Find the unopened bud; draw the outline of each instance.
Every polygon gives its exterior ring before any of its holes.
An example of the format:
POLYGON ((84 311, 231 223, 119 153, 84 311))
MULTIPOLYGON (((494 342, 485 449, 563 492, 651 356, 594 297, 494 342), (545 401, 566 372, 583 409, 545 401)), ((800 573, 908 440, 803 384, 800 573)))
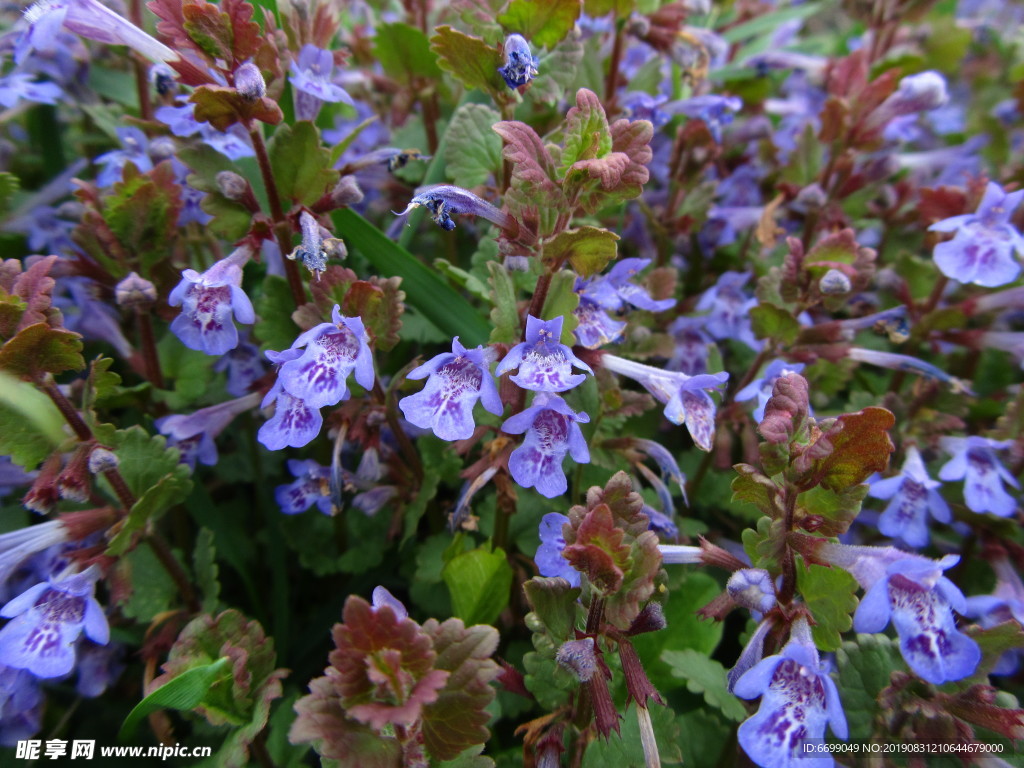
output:
POLYGON ((819 289, 823 295, 842 295, 850 292, 852 287, 850 280, 843 272, 837 269, 829 269, 819 282, 819 289))
POLYGON ((153 283, 141 277, 136 272, 132 272, 115 286, 115 298, 118 305, 124 307, 139 307, 144 309, 150 306, 156 301, 157 291, 153 283))
POLYGON ((28 509, 39 514, 47 514, 53 510, 59 498, 56 486, 56 478, 61 469, 62 463, 60 454, 53 454, 45 461, 29 490, 22 499, 22 504, 28 509))
POLYGON ((344 259, 348 256, 347 248, 343 240, 339 238, 325 238, 322 243, 324 252, 327 258, 344 259))
POLYGON ((746 568, 734 572, 727 583, 727 590, 730 596, 737 604, 750 610, 765 613, 772 609, 776 603, 776 596, 774 584, 768 571, 756 568, 746 568))
POLYGON ((625 634, 632 636, 660 630, 665 628, 667 625, 662 605, 657 602, 649 602, 641 611, 633 621, 625 634))
POLYGON ((57 490, 62 498, 78 502, 88 501, 90 485, 88 461, 92 446, 86 445, 80 445, 75 451, 62 472, 58 476, 56 482, 57 490))
POLYGON ((222 171, 217 173, 215 178, 218 189, 227 199, 234 201, 240 201, 245 197, 250 190, 250 184, 243 176, 231 171, 222 171))
POLYGON ((801 189, 796 198, 796 202, 802 205, 808 209, 819 209, 824 206, 827 200, 827 196, 821 186, 817 183, 813 183, 801 189))
POLYGON ((119 459, 113 451, 103 447, 97 447, 89 454, 88 465, 89 472, 95 475, 118 468, 119 464, 119 459))
POLYGON ((343 207, 349 207, 357 204, 364 199, 364 194, 358 184, 354 175, 348 174, 340 178, 331 192, 331 201, 334 207, 338 208, 343 207))
POLYGON ((581 639, 566 642, 561 645, 556 654, 556 660, 559 664, 575 674, 580 682, 588 682, 593 677, 597 667, 597 662, 593 638, 586 637, 581 639))
POLYGON ((162 136, 153 139, 149 144, 148 149, 148 154, 155 164, 173 157, 176 151, 176 145, 174 139, 166 136, 162 136))
POLYGON ((934 109, 944 105, 949 100, 945 78, 936 71, 925 71, 902 79, 897 90, 889 99, 891 108, 895 110, 900 114, 906 114, 934 109))
POLYGON ((257 66, 251 62, 245 62, 234 72, 234 84, 238 91, 249 101, 256 101, 266 95, 266 85, 262 74, 257 66))

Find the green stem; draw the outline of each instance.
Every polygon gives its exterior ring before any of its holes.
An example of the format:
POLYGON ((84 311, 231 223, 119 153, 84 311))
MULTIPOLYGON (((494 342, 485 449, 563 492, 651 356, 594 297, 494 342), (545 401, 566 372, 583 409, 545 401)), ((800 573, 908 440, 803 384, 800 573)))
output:
POLYGON ((183 569, 167 543, 160 534, 155 531, 150 531, 146 536, 146 541, 164 568, 173 580, 188 608, 189 612, 195 614, 201 612, 201 604, 195 591, 183 569))

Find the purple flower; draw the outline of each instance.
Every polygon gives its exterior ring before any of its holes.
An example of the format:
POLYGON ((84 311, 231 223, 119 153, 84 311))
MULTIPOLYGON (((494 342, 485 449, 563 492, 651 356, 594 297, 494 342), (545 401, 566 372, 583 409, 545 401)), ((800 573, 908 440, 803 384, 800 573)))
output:
POLYGON ((922 547, 927 545, 929 538, 927 519, 929 513, 938 521, 948 524, 951 520, 951 510, 937 490, 943 484, 930 478, 917 448, 911 445, 907 450, 905 461, 899 475, 870 482, 869 495, 875 498, 891 500, 878 520, 878 527, 881 533, 887 536, 901 539, 911 547, 922 547))
POLYGON ((867 590, 854 615, 854 631, 867 633, 882 632, 891 619, 899 636, 902 655, 913 672, 923 679, 936 685, 965 678, 974 672, 981 658, 981 652, 976 642, 957 630, 952 610, 962 613, 967 609, 962 592, 941 573, 959 562, 959 557, 951 555, 937 561, 893 551, 896 556, 890 557, 883 574, 869 582, 857 568, 851 568, 851 572, 867 590))
POLYGON ((275 498, 283 513, 292 515, 307 511, 314 503, 325 516, 335 514, 329 487, 331 470, 312 460, 298 460, 292 459, 287 462, 290 473, 297 479, 289 484, 277 486, 275 490, 275 498))
POLYGON ((214 440, 234 419, 238 415, 255 407, 260 400, 259 393, 251 393, 242 397, 196 411, 188 415, 170 415, 156 420, 154 424, 161 434, 168 436, 168 446, 177 448, 181 453, 181 462, 186 464, 194 471, 197 460, 207 466, 213 466, 218 462, 218 456, 214 440))
POLYGON ((995 287, 1014 281, 1020 272, 1020 265, 1013 253, 1024 253, 1024 238, 1010 222, 1010 217, 1024 198, 1024 189, 1008 194, 996 182, 990 182, 976 213, 951 217, 933 224, 929 229, 933 231, 956 233, 952 240, 938 244, 934 252, 935 263, 945 275, 964 283, 973 283, 988 287, 995 287))
POLYGON ((186 347, 212 355, 222 355, 238 345, 238 332, 231 318, 233 313, 239 323, 250 324, 255 323, 255 313, 251 302, 241 287, 243 266, 252 253, 248 247, 242 247, 216 263, 204 273, 200 274, 191 269, 184 270, 182 280, 169 296, 168 303, 172 306, 182 305, 182 312, 171 324, 171 329, 186 347))
POLYGON ((562 554, 566 544, 563 534, 563 525, 569 523, 569 519, 565 514, 551 512, 543 516, 539 528, 540 545, 537 550, 534 559, 541 575, 547 577, 560 577, 566 580, 574 587, 579 587, 581 582, 580 572, 572 567, 562 554))
POLYGON ((668 370, 677 371, 692 376, 706 373, 709 351, 714 341, 704 330, 704 319, 699 317, 679 317, 667 328, 673 337, 675 343, 672 355, 666 364, 668 370))
POLYGON ((61 520, 52 520, 0 534, 0 588, 4 585, 13 572, 30 556, 69 541, 70 533, 61 520))
POLYGON ((766 405, 771 396, 775 384, 781 377, 800 373, 806 365, 799 363, 789 363, 784 360, 778 359, 771 362, 766 368, 760 378, 753 381, 736 394, 735 400, 741 402, 757 398, 758 403, 753 413, 754 420, 759 423, 763 420, 766 405))
POLYGON ((705 291, 695 308, 698 311, 709 311, 705 321, 705 329, 717 340, 736 339, 757 352, 761 349, 764 343, 756 339, 751 328, 749 310, 758 304, 757 299, 747 295, 743 288, 750 278, 751 272, 726 271, 720 276, 715 286, 705 291))
POLYGON ((110 186, 121 179, 125 165, 130 161, 141 172, 145 173, 153 169, 153 163, 148 154, 149 142, 146 136, 139 128, 129 127, 117 127, 116 132, 123 149, 110 151, 97 157, 94 162, 103 167, 96 179, 97 185, 102 188, 110 186))
POLYGON ((601 305, 590 297, 581 289, 582 285, 578 281, 577 288, 579 302, 573 313, 578 323, 573 332, 577 343, 587 349, 595 349, 612 342, 619 338, 625 329, 626 323, 612 319, 601 305))
POLYGON ((954 392, 973 393, 963 381, 954 377, 935 365, 911 356, 906 355, 856 347, 849 347, 846 354, 850 359, 901 371, 908 371, 949 384, 954 392))
POLYGON ((39 679, 28 671, 0 665, 0 746, 15 747, 18 741, 30 738, 40 731, 42 721, 44 698, 39 679))
POLYGON ((125 648, 118 644, 99 645, 89 641, 81 641, 78 653, 78 679, 75 691, 81 696, 87 698, 95 698, 103 694, 112 683, 116 682, 124 668, 123 657, 125 648))
POLYGON ((776 604, 776 593, 775 586, 768 571, 757 568, 746 568, 735 571, 727 582, 727 590, 731 598, 739 605, 759 614, 764 614, 771 610, 776 604))
POLYGON ((227 373, 227 382, 225 388, 228 394, 238 397, 244 396, 249 390, 250 386, 266 372, 266 366, 257 346, 243 340, 234 349, 230 350, 214 364, 214 371, 227 373))
POLYGON ((595 278, 584 285, 581 294, 593 300, 607 310, 620 311, 626 302, 639 309, 660 312, 675 306, 676 299, 653 300, 645 288, 632 282, 632 278, 649 265, 652 260, 639 258, 621 259, 605 276, 595 278))
POLYGON ((659 108, 667 102, 667 97, 663 95, 655 97, 643 91, 628 91, 620 101, 620 105, 625 115, 631 120, 649 120, 656 129, 663 127, 671 119, 670 115, 659 108))
POLYGON ((54 304, 60 307, 65 318, 65 327, 83 335, 87 339, 105 342, 111 345, 123 359, 129 359, 134 353, 133 347, 123 334, 118 313, 106 303, 97 299, 96 294, 99 287, 88 278, 80 277, 58 278, 58 286, 70 293, 70 299, 59 295, 54 297, 54 304))
POLYGON ((964 499, 968 508, 977 513, 989 512, 1001 517, 1007 517, 1013 514, 1017 507, 1016 500, 1003 488, 1003 481, 1018 489, 1020 484, 1001 464, 993 451, 1010 447, 1013 441, 998 441, 976 436, 964 438, 948 437, 942 438, 941 447, 953 456, 940 470, 939 479, 947 482, 964 479, 964 499))
POLYGON ((569 347, 560 342, 564 317, 559 316, 549 321, 543 321, 531 315, 527 318, 525 340, 511 348, 494 373, 499 376, 518 367, 519 372, 509 378, 522 388, 538 392, 562 392, 577 386, 585 380, 585 374, 572 374, 571 369, 575 367, 593 375, 592 369, 577 358, 569 347))
POLYGON ((406 419, 414 425, 424 429, 431 429, 436 436, 444 440, 459 440, 471 437, 475 427, 472 410, 479 399, 487 411, 496 415, 502 415, 503 406, 496 386, 489 370, 494 352, 481 346, 467 351, 455 336, 452 343, 452 352, 438 355, 409 373, 407 378, 416 380, 429 377, 425 387, 418 393, 402 399, 399 405, 406 419))
POLYGON ((15 107, 19 101, 23 100, 48 104, 56 104, 64 94, 63 90, 55 83, 37 81, 32 73, 14 71, 0 79, 0 105, 7 108, 15 107))
POLYGON ((383 586, 378 585, 372 592, 372 608, 375 612, 384 607, 389 608, 399 620, 408 618, 408 612, 403 603, 399 600, 383 586))
POLYGON ((296 118, 300 120, 315 120, 324 102, 336 103, 340 102, 350 105, 354 105, 352 98, 343 88, 333 82, 333 73, 334 65, 332 52, 307 43, 302 47, 297 58, 291 64, 289 79, 294 89, 296 118))
MULTIPOLYGON (((982 628, 990 628, 1002 623, 1015 620, 1024 625, 1024 584, 1010 562, 1004 557, 992 563, 997 575, 996 587, 992 595, 967 597, 965 615, 976 618, 982 628)), ((1006 652, 1000 658, 990 673, 996 675, 1010 675, 1015 673, 1019 667, 1024 649, 1017 648, 1006 652)))
POLYGON ((419 190, 402 212, 396 215, 403 215, 418 207, 425 207, 431 212, 433 221, 446 231, 453 231, 456 225, 451 216, 463 214, 479 216, 514 235, 524 235, 516 219, 468 190, 452 185, 433 185, 419 190))
POLYGON ((226 132, 218 131, 208 123, 200 123, 194 117, 195 104, 189 103, 181 106, 162 106, 153 113, 156 119, 166 124, 175 136, 188 137, 198 133, 206 144, 232 160, 254 156, 255 152, 243 127, 237 124, 230 127, 226 132))
POLYGON ((574 413, 560 396, 540 391, 530 407, 506 420, 502 426, 503 431, 510 434, 527 433, 524 442, 509 456, 509 470, 514 480, 523 488, 535 487, 540 494, 550 499, 562 495, 567 489, 567 481, 561 464, 567 452, 578 463, 588 463, 590 459, 589 450, 578 424, 590 422, 587 413, 574 413))
POLYGON ((103 610, 94 597, 95 582, 99 575, 98 567, 92 566, 83 572, 50 579, 31 588, 6 604, 0 611, 0 616, 12 619, 0 632, 0 656, 8 667, 24 669, 41 678, 61 677, 71 672, 76 661, 75 644, 82 632, 96 643, 105 644, 109 641, 109 628, 103 610))
POLYGON ((505 59, 505 65, 497 70, 501 74, 509 88, 515 89, 526 84, 538 74, 537 59, 532 54, 528 42, 520 34, 512 34, 506 38, 503 48, 505 59))
POLYGON ((722 137, 722 128, 733 121, 733 113, 737 112, 742 106, 742 100, 736 97, 707 94, 686 99, 676 103, 671 111, 675 113, 681 113, 693 118, 702 120, 717 143, 721 143, 722 137))
POLYGON ((758 712, 739 726, 738 739, 746 754, 758 765, 767 768, 787 768, 791 766, 817 766, 832 765, 832 758, 804 758, 801 745, 805 742, 824 739, 826 723, 839 739, 848 738, 848 728, 836 685, 822 666, 805 619, 793 623, 790 639, 780 654, 763 659, 737 680, 733 690, 737 696, 747 699, 762 697, 758 712))
MULTIPOLYGON (((280 377, 268 392, 261 404, 261 408, 267 408, 271 403, 275 403, 274 415, 258 430, 257 439, 269 450, 279 450, 285 447, 303 447, 313 440, 319 433, 323 420, 318 408, 310 407, 303 399, 293 396, 284 390, 280 377)), ((282 352, 267 350, 266 355, 274 364, 280 364, 295 360, 303 354, 300 349, 291 348, 282 352)))
POLYGON ((721 387, 728 378, 729 373, 705 374, 691 376, 681 373, 664 370, 627 360, 610 354, 603 354, 602 363, 606 369, 633 379, 639 383, 661 402, 665 404, 664 414, 668 420, 677 425, 685 423, 689 432, 695 443, 701 450, 710 451, 712 447, 715 427, 715 404, 705 390, 721 387))
POLYGON ((304 401, 309 408, 315 409, 336 404, 349 397, 347 377, 354 371, 355 380, 366 389, 370 389, 374 382, 373 360, 362 321, 359 317, 350 318, 341 316, 339 305, 334 305, 331 322, 320 324, 300 335, 293 344, 291 350, 307 347, 300 356, 283 362, 278 380, 285 392, 304 401))

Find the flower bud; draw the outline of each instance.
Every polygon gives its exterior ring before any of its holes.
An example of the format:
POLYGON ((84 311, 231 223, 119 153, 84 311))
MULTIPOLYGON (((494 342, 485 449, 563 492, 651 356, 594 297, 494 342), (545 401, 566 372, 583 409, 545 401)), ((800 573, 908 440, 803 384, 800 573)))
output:
POLYGON ((665 628, 667 624, 664 614, 663 606, 660 603, 651 601, 645 606, 633 621, 625 634, 632 636, 660 630, 665 628))
POLYGON ((266 95, 266 85, 262 74, 257 66, 251 62, 245 62, 234 73, 235 88, 249 101, 256 101, 266 95))
POLYGON ((79 445, 63 470, 57 477, 56 482, 57 489, 61 497, 72 501, 83 502, 88 500, 90 485, 88 462, 92 447, 88 445, 79 445))
POLYGON ((250 192, 250 184, 243 176, 231 171, 220 171, 215 177, 218 189, 227 199, 234 201, 240 201, 250 192))
POLYGON ((597 662, 593 638, 589 637, 562 643, 556 654, 556 660, 559 664, 575 674, 580 682, 587 682, 592 679, 597 667, 597 662))
POLYGON ((157 299, 157 292, 153 283, 141 277, 136 272, 132 272, 115 286, 115 298, 118 305, 124 307, 138 307, 144 309, 150 306, 157 299))
POLYGON ((819 289, 823 295, 842 295, 850 292, 852 288, 850 280, 842 271, 833 268, 828 270, 824 276, 819 280, 819 289))
POLYGON ((336 208, 345 207, 349 207, 357 204, 364 199, 364 193, 360 188, 354 175, 349 174, 341 177, 338 181, 330 194, 332 205, 336 208))
POLYGON ((897 90, 888 100, 891 108, 895 110, 900 114, 906 114, 934 109, 944 105, 949 100, 945 78, 936 71, 925 71, 902 79, 897 90))
POLYGON ((767 570, 755 568, 746 568, 734 572, 727 583, 727 590, 730 596, 737 604, 750 610, 765 613, 772 609, 776 603, 775 588, 770 575, 767 570))
POLYGON ((117 469, 119 465, 119 459, 113 451, 103 447, 95 447, 89 455, 88 462, 88 469, 90 473, 94 475, 111 470, 117 469))
POLYGON ((168 159, 174 156, 177 148, 174 139, 166 136, 154 138, 149 144, 148 153, 155 164, 168 159))
POLYGON ((22 500, 22 504, 28 509, 39 514, 47 514, 53 510, 59 498, 56 486, 56 478, 61 469, 62 463, 60 454, 53 454, 45 461, 32 485, 22 500))

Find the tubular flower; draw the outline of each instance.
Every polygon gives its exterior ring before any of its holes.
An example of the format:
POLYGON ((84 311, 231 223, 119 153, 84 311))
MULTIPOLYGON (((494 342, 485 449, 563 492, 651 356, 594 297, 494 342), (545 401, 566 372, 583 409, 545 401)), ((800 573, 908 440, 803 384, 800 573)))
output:
POLYGON ((182 280, 169 296, 168 303, 172 306, 182 306, 182 311, 169 327, 186 347, 212 355, 222 355, 238 345, 239 335, 231 316, 244 325, 255 323, 255 313, 251 302, 241 287, 243 267, 253 253, 249 247, 241 247, 202 274, 190 269, 183 270, 182 280))
POLYGON ((526 340, 510 349, 494 373, 498 376, 518 367, 519 372, 509 378, 522 388, 538 392, 562 392, 577 386, 585 380, 585 374, 572 374, 571 369, 575 367, 593 375, 592 369, 574 355, 571 349, 560 342, 563 322, 562 315, 549 321, 543 321, 530 315, 527 319, 526 340))
POLYGON ((502 426, 502 430, 511 434, 527 433, 523 444, 513 451, 509 459, 509 469, 514 480, 524 488, 535 487, 544 497, 553 498, 566 492, 568 484, 561 464, 567 452, 577 463, 588 463, 590 459, 589 450, 578 424, 590 422, 586 413, 574 413, 560 396, 542 392, 536 396, 531 407, 509 418, 502 426))

